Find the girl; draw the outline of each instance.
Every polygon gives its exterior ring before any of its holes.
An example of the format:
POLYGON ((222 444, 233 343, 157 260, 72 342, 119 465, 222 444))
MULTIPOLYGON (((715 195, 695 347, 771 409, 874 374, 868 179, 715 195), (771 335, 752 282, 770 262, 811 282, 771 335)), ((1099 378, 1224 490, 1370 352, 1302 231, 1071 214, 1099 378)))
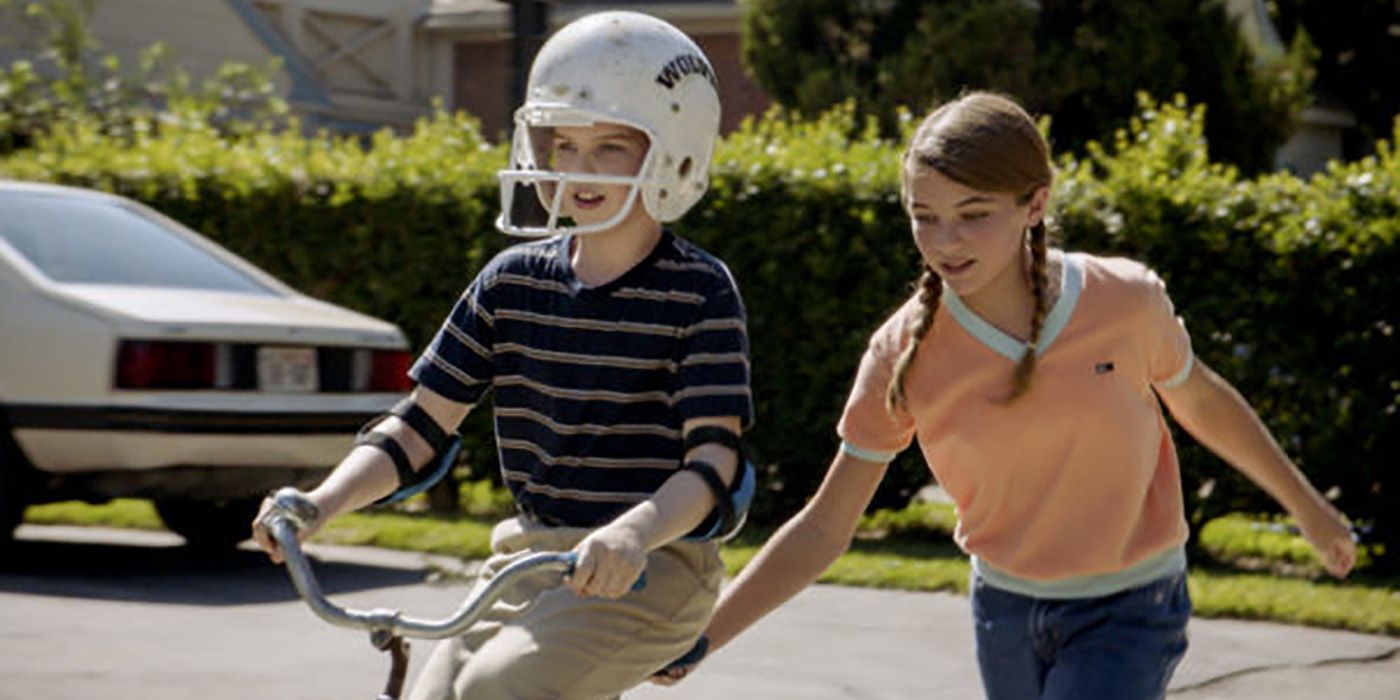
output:
MULTIPOLYGON (((716 649, 818 577, 844 550, 888 463, 915 438, 934 474, 958 507, 957 543, 973 557, 972 604, 980 669, 988 698, 1160 698, 1187 645, 1186 526, 1177 460, 1160 404, 1196 438, 1263 488, 1291 513, 1332 574, 1345 577, 1354 562, 1354 547, 1347 524, 1293 466, 1240 395, 1192 354, 1188 335, 1157 275, 1137 262, 1050 249, 1044 219, 1053 173, 1047 144, 1026 112, 1004 97, 975 92, 933 111, 921 124, 903 156, 902 195, 925 268, 916 293, 873 334, 837 430, 844 441, 814 499, 779 530, 723 596, 706 635, 716 649)), ((672 683, 689 669, 684 666, 657 679, 672 683)))
MULTIPOLYGON (((744 308, 734 281, 721 261, 662 227, 685 213, 704 194, 720 116, 714 74, 697 45, 669 24, 634 12, 608 12, 587 16, 563 28, 542 47, 532 67, 527 100, 518 112, 510 168, 500 173, 503 209, 498 225, 506 233, 545 238, 505 250, 476 275, 433 342, 409 372, 418 385, 409 398, 366 434, 326 481, 307 495, 322 514, 303 537, 334 516, 416 486, 465 416, 493 390, 496 439, 503 478, 513 493, 520 515, 496 526, 483 578, 535 551, 572 550, 579 556, 567 589, 549 588, 546 580, 515 587, 463 636, 438 645, 409 696, 418 700, 616 697, 692 644, 702 629, 717 596, 722 570, 715 541, 737 522, 727 489, 741 470, 738 433, 752 421, 744 308), (645 568, 648 583, 641 591, 628 590, 645 568)), ((259 516, 254 536, 275 561, 281 558, 259 516)))

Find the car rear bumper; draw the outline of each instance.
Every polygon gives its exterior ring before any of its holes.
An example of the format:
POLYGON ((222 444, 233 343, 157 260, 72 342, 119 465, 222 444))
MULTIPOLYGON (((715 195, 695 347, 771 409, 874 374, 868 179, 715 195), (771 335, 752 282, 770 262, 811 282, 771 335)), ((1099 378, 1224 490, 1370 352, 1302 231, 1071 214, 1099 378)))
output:
POLYGON ((355 431, 378 412, 241 412, 221 410, 178 410, 141 407, 8 405, 4 407, 14 438, 32 465, 42 472, 61 473, 120 470, 144 470, 174 467, 268 467, 329 468, 339 462, 351 447, 355 431))
POLYGON ((321 482, 331 470, 322 468, 255 467, 172 467, 155 469, 98 471, 46 474, 44 489, 30 493, 30 503, 72 500, 104 501, 115 498, 176 499, 196 501, 218 501, 261 496, 277 488, 288 486, 308 490, 321 482))

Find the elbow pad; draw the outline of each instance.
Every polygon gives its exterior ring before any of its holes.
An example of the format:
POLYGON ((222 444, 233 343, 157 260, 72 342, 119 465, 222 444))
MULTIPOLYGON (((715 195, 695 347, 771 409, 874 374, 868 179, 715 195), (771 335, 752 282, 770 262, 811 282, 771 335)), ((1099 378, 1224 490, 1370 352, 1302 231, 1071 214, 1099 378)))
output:
POLYGON ((396 404, 387 412, 371 420, 357 434, 355 444, 373 447, 387 454, 393 463, 399 479, 399 487, 395 492, 376 502, 376 506, 400 501, 427 490, 443 478, 452 467, 461 445, 461 438, 456 435, 449 436, 428 413, 409 398, 405 398, 396 404), (372 429, 391 416, 398 417, 423 438, 433 451, 433 457, 421 469, 415 470, 406 451, 393 436, 372 429))
POLYGON ((700 525, 684 538, 688 540, 728 540, 740 531, 746 519, 756 487, 756 471, 752 464, 746 459, 739 436, 730 430, 716 426, 702 426, 691 431, 686 435, 684 450, 688 453, 695 447, 710 443, 719 443, 733 450, 738 460, 738 469, 732 484, 726 485, 714 466, 702 460, 688 460, 682 468, 696 473, 709 487, 717 505, 700 525))

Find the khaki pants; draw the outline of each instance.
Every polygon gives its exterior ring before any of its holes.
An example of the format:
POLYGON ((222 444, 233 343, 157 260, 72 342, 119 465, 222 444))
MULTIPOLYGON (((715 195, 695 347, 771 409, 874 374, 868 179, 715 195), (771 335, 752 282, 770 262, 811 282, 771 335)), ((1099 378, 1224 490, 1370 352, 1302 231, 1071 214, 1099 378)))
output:
MULTIPOLYGON (((438 643, 410 693, 410 700, 592 700, 615 698, 688 650, 709 621, 723 573, 716 544, 708 542, 676 542, 652 552, 648 557, 645 588, 617 599, 581 598, 567 587, 551 588, 551 574, 525 579, 510 589, 465 635, 438 643)), ((591 531, 581 528, 548 528, 512 518, 497 525, 492 536, 493 556, 483 565, 483 582, 512 562, 536 551, 569 551, 591 531)))

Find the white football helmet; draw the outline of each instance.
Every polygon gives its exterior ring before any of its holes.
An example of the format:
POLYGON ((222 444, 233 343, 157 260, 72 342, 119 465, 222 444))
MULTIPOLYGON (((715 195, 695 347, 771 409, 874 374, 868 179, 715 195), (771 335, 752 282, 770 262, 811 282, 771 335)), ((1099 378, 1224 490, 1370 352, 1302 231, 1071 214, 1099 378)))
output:
POLYGON ((716 78, 708 59, 690 38, 666 22, 644 14, 621 11, 592 14, 566 25, 544 44, 533 63, 524 105, 517 110, 510 165, 498 173, 503 209, 496 226, 505 233, 522 236, 550 236, 562 233, 589 233, 607 229, 624 220, 639 197, 650 216, 662 223, 676 220, 702 197, 708 186, 709 165, 721 118, 716 78), (643 132, 650 143, 635 177, 551 170, 552 127, 587 126, 601 122, 620 123, 643 132), (566 184, 631 185, 618 214, 600 223, 581 225, 560 214, 566 184))

